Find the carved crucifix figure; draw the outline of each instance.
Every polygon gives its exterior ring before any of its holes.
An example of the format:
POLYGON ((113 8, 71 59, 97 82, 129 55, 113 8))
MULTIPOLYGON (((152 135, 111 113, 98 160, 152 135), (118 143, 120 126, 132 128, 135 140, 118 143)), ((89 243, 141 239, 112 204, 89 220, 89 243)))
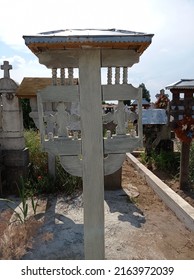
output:
POLYGON ((117 127, 116 130, 117 128, 116 132, 117 130, 117 135, 125 135, 126 133, 125 123, 126 119, 126 113, 124 109, 125 109, 125 107, 123 101, 118 101, 118 107, 116 111, 115 112, 115 122, 117 123, 117 127))
POLYGON ((73 122, 77 122, 80 120, 80 116, 73 114, 72 115, 66 111, 67 107, 65 103, 63 102, 59 102, 56 108, 57 110, 57 111, 54 115, 52 114, 49 115, 44 117, 44 121, 47 123, 47 127, 48 126, 55 123, 57 125, 58 129, 58 134, 57 132, 58 137, 63 137, 67 138, 69 137, 68 128, 69 128, 75 123, 73 122))
POLYGON ((64 103, 65 102, 59 102, 59 104, 57 106, 57 113, 55 114, 56 120, 56 122, 58 126, 58 136, 61 137, 68 137, 68 130, 67 128, 70 121, 70 114, 66 111, 66 107, 64 103))
POLYGON ((125 105, 124 105, 123 101, 119 101, 118 103, 118 107, 114 113, 112 113, 110 112, 104 115, 103 116, 103 123, 108 123, 112 121, 116 124, 117 124, 116 133, 118 135, 125 135, 126 133, 126 129, 125 124, 128 120, 135 121, 133 120, 137 119, 137 114, 134 113, 125 109, 125 105))

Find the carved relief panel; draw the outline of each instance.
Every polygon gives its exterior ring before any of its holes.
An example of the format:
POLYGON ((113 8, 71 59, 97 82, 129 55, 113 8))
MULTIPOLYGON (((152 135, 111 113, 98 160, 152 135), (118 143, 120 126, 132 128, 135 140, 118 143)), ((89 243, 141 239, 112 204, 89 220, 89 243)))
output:
MULTIPOLYGON (((45 151, 52 153, 60 157, 61 163, 65 170, 75 176, 82 176, 82 118, 80 112, 80 91, 79 84, 73 84, 75 67, 67 67, 69 68, 52 69, 52 85, 46 88, 37 94, 38 100, 38 106, 42 144, 45 151), (46 114, 45 105, 48 101, 52 103, 56 110, 50 114, 46 114), (60 85, 58 82, 57 72, 60 73, 60 85)), ((101 76, 107 72, 104 84, 100 85, 101 89, 101 101, 117 101, 117 106, 115 110, 106 114, 102 111, 101 122, 101 128, 105 124, 112 122, 116 125, 116 131, 113 135, 109 130, 103 138, 104 164, 104 174, 108 175, 113 173, 119 169, 125 159, 126 152, 130 152, 138 147, 142 146, 142 118, 141 114, 142 108, 141 103, 142 97, 141 88, 136 88, 128 83, 128 65, 124 66, 118 66, 122 63, 115 63, 115 67, 105 65, 110 62, 105 55, 104 65, 101 65, 101 76), (132 100, 136 99, 138 103, 138 128, 137 135, 134 133, 127 133, 126 124, 130 119, 134 119, 134 113, 126 111, 123 100, 132 100)), ((88 110, 92 110, 96 105, 94 102, 88 110)), ((82 112, 82 115, 87 112, 82 112)), ((94 113, 93 118, 96 117, 94 113)))

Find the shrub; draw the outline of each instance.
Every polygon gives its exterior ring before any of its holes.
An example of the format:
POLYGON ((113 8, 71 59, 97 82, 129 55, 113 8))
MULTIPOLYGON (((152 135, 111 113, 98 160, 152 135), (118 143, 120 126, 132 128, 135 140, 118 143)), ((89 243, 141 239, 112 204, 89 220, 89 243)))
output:
POLYGON ((29 99, 21 98, 20 100, 22 108, 23 116, 23 124, 25 129, 36 129, 36 128, 35 124, 33 120, 29 115, 30 111, 31 113, 30 101, 29 99))
POLYGON ((168 152, 162 151, 158 154, 153 153, 153 159, 155 164, 157 168, 167 172, 170 173, 175 174, 179 170, 180 164, 180 154, 178 153, 172 152, 168 152))
POLYGON ((177 175, 177 170, 179 173, 180 165, 180 154, 178 153, 173 152, 169 151, 162 151, 159 153, 155 153, 153 150, 149 156, 145 153, 142 153, 141 158, 142 163, 148 165, 148 168, 155 168, 164 171, 173 175, 177 175))
POLYGON ((29 148, 29 153, 31 165, 33 169, 34 175, 37 179, 39 176, 43 176, 48 173, 48 164, 47 153, 41 151, 40 135, 39 132, 36 131, 31 129, 32 130, 26 130, 24 134, 26 146, 29 148))
POLYGON ((41 150, 40 133, 36 131, 32 130, 28 130, 24 133, 26 145, 29 149, 30 162, 31 164, 29 170, 29 174, 28 178, 25 182, 26 192, 31 196, 32 194, 53 193, 61 191, 65 192, 69 194, 73 193, 76 190, 82 186, 82 182, 81 178, 75 177, 67 173, 62 167, 57 157, 56 159, 56 177, 54 178, 48 174, 48 158, 47 154, 41 150))

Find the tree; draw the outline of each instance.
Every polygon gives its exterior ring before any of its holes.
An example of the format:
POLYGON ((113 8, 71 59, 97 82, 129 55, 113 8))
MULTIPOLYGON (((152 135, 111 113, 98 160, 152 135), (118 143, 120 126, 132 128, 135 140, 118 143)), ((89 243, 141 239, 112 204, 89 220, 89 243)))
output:
POLYGON ((29 115, 29 114, 31 111, 30 103, 29 99, 23 99, 22 97, 21 102, 23 114, 23 124, 25 129, 36 129, 36 127, 33 120, 29 115))
MULTIPOLYGON (((142 88, 142 98, 146 99, 149 103, 151 100, 150 94, 148 90, 147 91, 146 87, 144 83, 142 83, 138 86, 142 88)), ((131 104, 131 100, 125 100, 123 101, 124 105, 130 106, 131 104)))
POLYGON ((131 100, 125 100, 123 101, 124 105, 130 106, 131 104, 131 100))
POLYGON ((149 103, 151 100, 150 94, 148 89, 147 91, 145 84, 143 83, 142 83, 138 86, 142 88, 142 98, 146 99, 149 103))

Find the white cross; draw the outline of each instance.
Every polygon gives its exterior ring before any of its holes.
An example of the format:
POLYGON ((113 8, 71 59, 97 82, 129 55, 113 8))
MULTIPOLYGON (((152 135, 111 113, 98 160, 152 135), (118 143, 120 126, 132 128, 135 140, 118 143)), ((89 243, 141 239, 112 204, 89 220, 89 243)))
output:
POLYGON ((1 69, 4 70, 4 78, 10 78, 9 71, 11 68, 12 70, 12 66, 11 64, 10 66, 8 61, 4 61, 4 63, 5 64, 1 65, 1 69))

